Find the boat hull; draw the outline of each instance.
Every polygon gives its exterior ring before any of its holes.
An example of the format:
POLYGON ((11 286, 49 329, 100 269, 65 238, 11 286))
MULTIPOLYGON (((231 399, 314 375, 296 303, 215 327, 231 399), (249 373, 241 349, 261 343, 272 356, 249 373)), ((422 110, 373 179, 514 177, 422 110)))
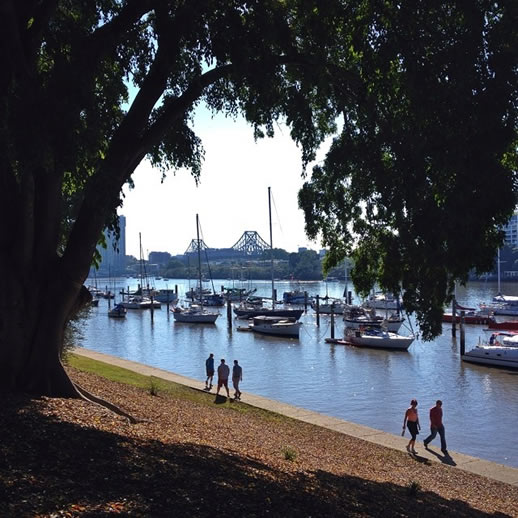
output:
POLYGON ((273 310, 269 308, 234 308, 235 315, 239 318, 254 318, 258 316, 276 316, 280 317, 293 318, 297 320, 301 317, 305 310, 302 309, 277 309, 273 310))
POLYGON ((478 346, 462 355, 462 360, 468 362, 483 365, 506 368, 513 369, 518 369, 518 348, 514 347, 478 346))
MULTIPOLYGON (((464 324, 475 324, 486 325, 490 323, 491 319, 488 315, 464 315, 464 324)), ((455 323, 460 324, 460 316, 461 315, 457 314, 454 319, 452 313, 445 313, 442 318, 442 322, 451 323, 455 320, 455 323)))
POLYGON ((218 313, 213 313, 205 312, 201 313, 181 312, 173 312, 174 320, 178 322, 188 323, 207 324, 214 324, 216 321, 219 315, 218 313))
POLYGON ((369 334, 363 333, 359 331, 355 331, 347 334, 344 339, 350 343, 350 344, 358 347, 393 350, 407 350, 414 341, 414 336, 404 336, 389 332, 385 332, 369 334))
POLYGON ((399 319, 379 320, 357 319, 350 319, 344 318, 344 322, 346 327, 353 329, 359 329, 362 327, 379 327, 377 328, 385 327, 389 331, 394 333, 398 332, 405 318, 399 319))
POLYGON ((285 319, 281 317, 267 316, 262 315, 254 318, 249 328, 255 333, 276 336, 295 338, 299 338, 299 331, 302 324, 294 319, 285 319))

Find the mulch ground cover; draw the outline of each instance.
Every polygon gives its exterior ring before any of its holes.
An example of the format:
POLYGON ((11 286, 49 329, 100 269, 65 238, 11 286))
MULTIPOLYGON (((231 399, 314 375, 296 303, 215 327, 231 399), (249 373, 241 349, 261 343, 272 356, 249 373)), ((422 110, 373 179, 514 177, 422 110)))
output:
POLYGON ((253 411, 242 412, 207 393, 207 403, 198 403, 109 381, 96 375, 69 368, 70 376, 83 387, 121 407, 139 420, 137 425, 97 405, 77 400, 34 398, 4 394, 0 448, 0 517, 125 516, 153 517, 276 516, 282 517, 447 516, 463 517, 518 516, 518 488, 409 455, 301 422, 253 411))

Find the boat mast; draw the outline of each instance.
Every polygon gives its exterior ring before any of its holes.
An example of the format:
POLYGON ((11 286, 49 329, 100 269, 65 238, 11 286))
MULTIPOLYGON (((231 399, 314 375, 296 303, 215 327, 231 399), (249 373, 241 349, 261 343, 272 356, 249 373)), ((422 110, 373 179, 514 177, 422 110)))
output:
POLYGON ((199 288, 200 304, 200 308, 203 308, 202 284, 201 261, 201 247, 199 233, 199 221, 198 214, 196 214, 196 218, 197 240, 198 259, 199 281, 199 288))
POLYGON ((140 276, 141 294, 140 294, 143 298, 144 294, 144 283, 143 262, 143 253, 141 241, 141 234, 139 231, 139 239, 140 267, 140 276))
POLYGON ((270 251, 271 273, 272 297, 272 308, 276 307, 275 306, 275 301, 274 278, 274 273, 273 250, 273 244, 272 229, 271 206, 271 187, 268 187, 268 193, 269 215, 269 220, 270 242, 270 251))
POLYGON ((498 248, 497 259, 497 268, 498 286, 498 295, 502 294, 501 293, 500 276, 500 248, 498 248))

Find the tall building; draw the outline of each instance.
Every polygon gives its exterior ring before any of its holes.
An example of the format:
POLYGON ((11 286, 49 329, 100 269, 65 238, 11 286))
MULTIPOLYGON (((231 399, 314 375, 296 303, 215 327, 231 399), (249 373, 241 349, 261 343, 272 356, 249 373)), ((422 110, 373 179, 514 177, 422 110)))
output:
POLYGON ((111 232, 105 231, 106 248, 100 247, 97 248, 101 256, 101 262, 99 270, 99 275, 106 275, 115 276, 124 274, 126 267, 126 218, 122 214, 119 219, 120 238, 117 240, 115 235, 111 232))
POLYGON ((518 243, 518 212, 515 212, 507 224, 504 228, 505 234, 505 238, 504 240, 505 244, 512 247, 516 247, 518 243))

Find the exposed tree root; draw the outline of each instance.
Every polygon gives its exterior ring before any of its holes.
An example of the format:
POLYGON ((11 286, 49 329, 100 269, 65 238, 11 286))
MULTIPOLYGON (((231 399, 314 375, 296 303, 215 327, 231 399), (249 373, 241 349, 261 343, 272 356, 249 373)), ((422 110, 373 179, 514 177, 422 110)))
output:
POLYGON ((115 405, 107 401, 92 394, 81 387, 77 384, 74 383, 74 386, 79 394, 81 398, 92 403, 97 404, 119 415, 127 418, 131 424, 135 424, 143 421, 139 420, 124 411, 115 405))

